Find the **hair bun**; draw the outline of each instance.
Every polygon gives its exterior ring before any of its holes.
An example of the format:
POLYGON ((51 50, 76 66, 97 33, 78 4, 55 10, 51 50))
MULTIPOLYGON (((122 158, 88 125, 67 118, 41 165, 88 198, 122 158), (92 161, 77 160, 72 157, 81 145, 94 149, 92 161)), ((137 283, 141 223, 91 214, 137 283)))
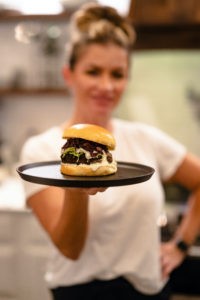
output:
POLYGON ((129 52, 135 40, 136 35, 134 30, 131 24, 122 16, 118 13, 116 9, 108 6, 102 6, 99 4, 93 2, 82 5, 81 8, 74 13, 71 19, 70 28, 70 32, 68 42, 66 48, 66 54, 67 62, 71 68, 73 68, 80 54, 82 49, 87 45, 92 43, 96 43, 103 44, 113 43, 125 49, 129 52))
POLYGON ((77 11, 76 22, 77 25, 80 29, 88 25, 89 25, 90 27, 91 23, 96 22, 103 19, 108 21, 112 23, 116 26, 121 26, 121 19, 119 15, 117 14, 115 9, 107 6, 102 7, 98 5, 94 4, 87 4, 82 7, 82 8, 78 13, 77 11))
POLYGON ((73 18, 73 22, 78 31, 87 33, 94 24, 99 22, 106 23, 110 23, 111 28, 112 27, 116 27, 124 32, 127 37, 131 46, 135 39, 135 33, 131 25, 120 15, 118 13, 116 9, 112 7, 108 6, 101 6, 100 4, 94 3, 88 3, 86 4, 85 4, 75 13, 73 18))

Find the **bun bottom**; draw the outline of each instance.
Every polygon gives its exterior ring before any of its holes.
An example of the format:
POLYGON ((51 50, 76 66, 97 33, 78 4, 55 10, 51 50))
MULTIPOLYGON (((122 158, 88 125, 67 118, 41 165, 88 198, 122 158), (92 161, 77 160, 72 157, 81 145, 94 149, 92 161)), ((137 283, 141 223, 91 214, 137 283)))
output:
POLYGON ((103 176, 112 174, 116 173, 117 169, 117 166, 115 162, 112 163, 107 165, 100 165, 96 167, 96 165, 94 168, 94 165, 86 165, 82 164, 78 165, 74 164, 61 163, 60 169, 61 173, 65 175, 76 176, 103 176))

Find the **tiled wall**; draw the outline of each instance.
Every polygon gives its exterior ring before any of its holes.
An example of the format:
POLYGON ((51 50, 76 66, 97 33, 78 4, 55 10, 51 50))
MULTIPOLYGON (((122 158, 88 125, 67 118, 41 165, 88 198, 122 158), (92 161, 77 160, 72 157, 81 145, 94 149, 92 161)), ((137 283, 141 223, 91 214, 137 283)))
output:
MULTIPOLYGON (((0 89, 11 86, 11 88, 22 87, 28 88, 49 87, 64 87, 64 82, 62 75, 62 69, 65 59, 64 57, 65 43, 67 39, 67 24, 45 23, 22 22, 22 23, 13 22, 11 23, 0 23, 0 64, 1 68, 0 77, 0 89), (40 28, 40 35, 31 40, 31 43, 22 43, 15 40, 15 30, 18 25, 23 26, 28 30, 35 30, 40 28), (46 37, 48 29, 58 30, 60 27, 60 35, 57 44, 57 52, 52 55, 44 55, 44 48, 47 46, 46 37), (49 76, 53 74, 53 79, 49 76)), ((49 95, 41 96, 37 95, 29 96, 21 94, 22 95, 0 96, 0 141, 3 141, 3 146, 8 156, 11 151, 12 160, 17 160, 21 146, 27 137, 40 132, 51 126, 59 124, 63 122, 71 112, 71 102, 68 96, 49 95)), ((0 153, 4 151, 1 146, 0 153)))
POLYGON ((5 22, 1 21, 0 26, 0 61, 1 65, 0 80, 0 87, 4 87, 8 86, 15 87, 44 87, 51 84, 57 86, 62 86, 64 83, 61 76, 61 70, 64 62, 65 50, 65 45, 67 41, 68 33, 68 23, 63 22, 61 23, 56 22, 22 21, 5 22), (50 74, 51 70, 54 76, 52 82, 49 81, 50 74), (51 37, 55 35, 55 39, 51 37))
POLYGON ((18 156, 21 146, 27 138, 31 135, 36 134, 48 128, 48 127, 61 124, 67 118, 71 111, 71 101, 66 97, 44 96, 46 97, 26 97, 18 97, 14 99, 8 98, 2 101, 1 105, 0 116, 0 131, 1 137, 4 142, 4 147, 10 151, 11 151, 11 155, 15 161, 18 159, 18 156))

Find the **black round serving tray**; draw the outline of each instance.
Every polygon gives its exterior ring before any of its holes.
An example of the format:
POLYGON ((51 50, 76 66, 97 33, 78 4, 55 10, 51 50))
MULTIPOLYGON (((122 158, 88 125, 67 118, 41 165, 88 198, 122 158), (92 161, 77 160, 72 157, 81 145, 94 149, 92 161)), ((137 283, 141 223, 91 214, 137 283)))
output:
POLYGON ((40 162, 23 165, 17 168, 18 173, 22 179, 33 183, 52 186, 65 187, 107 187, 115 186, 130 185, 140 183, 146 181, 150 179, 154 172, 154 168, 144 165, 135 163, 121 162, 117 162, 117 172, 111 175, 90 177, 76 176, 68 176, 61 174, 60 169, 60 161, 47 161, 45 162, 40 162))

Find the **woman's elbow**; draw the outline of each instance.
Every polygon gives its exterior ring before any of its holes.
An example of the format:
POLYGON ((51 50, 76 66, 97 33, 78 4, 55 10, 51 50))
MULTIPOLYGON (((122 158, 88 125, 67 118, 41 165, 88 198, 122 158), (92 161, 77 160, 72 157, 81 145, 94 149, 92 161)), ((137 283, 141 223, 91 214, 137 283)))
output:
POLYGON ((80 258, 82 251, 78 250, 80 251, 75 250, 71 251, 73 250, 66 249, 58 248, 59 250, 62 254, 63 255, 67 258, 71 260, 76 261, 80 258))
POLYGON ((56 247, 62 255, 63 255, 67 258, 75 261, 79 259, 82 253, 83 247, 83 245, 63 245, 63 243, 58 242, 60 241, 53 240, 53 242, 56 247))

